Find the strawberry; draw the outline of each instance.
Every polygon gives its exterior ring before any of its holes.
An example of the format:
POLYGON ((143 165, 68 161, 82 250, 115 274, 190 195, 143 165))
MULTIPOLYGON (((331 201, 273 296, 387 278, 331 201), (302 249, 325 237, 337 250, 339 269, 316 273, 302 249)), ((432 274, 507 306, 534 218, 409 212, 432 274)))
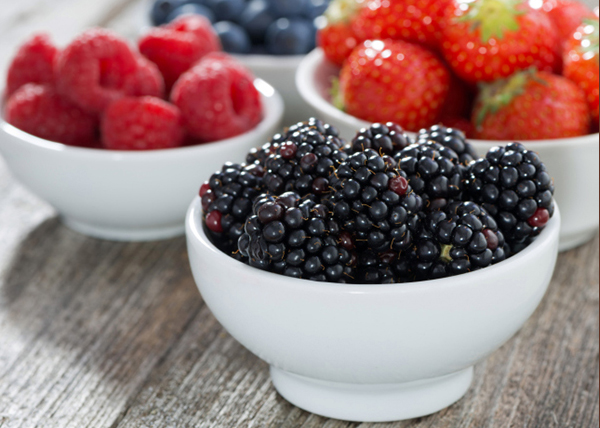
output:
POLYGON ((365 42, 355 49, 344 65, 340 74, 338 99, 336 104, 349 114, 371 122, 396 122, 406 130, 416 131, 436 123, 449 90, 450 74, 447 68, 434 54, 419 46, 407 42, 387 40, 383 41, 376 40, 365 42))
POLYGON ((365 7, 360 10, 353 22, 352 27, 356 35, 360 40, 377 39, 389 39, 402 40, 421 44, 433 49, 437 49, 440 43, 442 25, 446 22, 443 18, 445 10, 453 0, 405 0, 401 1, 387 0, 369 0, 365 7))
POLYGON ((531 140, 573 137, 586 134, 589 128, 590 119, 585 94, 578 86, 566 78, 545 72, 538 72, 533 69, 517 73, 509 78, 500 80, 482 87, 473 111, 472 120, 476 128, 475 133, 476 138, 491 140, 531 140))
POLYGON ((557 30, 558 37, 562 41, 568 40, 584 18, 588 18, 593 16, 593 11, 579 1, 573 0, 544 0, 541 6, 541 10, 547 13, 557 30))
POLYGON ((557 64, 555 51, 556 31, 547 15, 540 11, 532 9, 525 0, 454 0, 446 12, 446 23, 442 29, 442 54, 458 76, 469 83, 488 82, 509 76, 515 72, 533 66, 546 71, 552 71, 557 64))
POLYGON ((324 23, 319 30, 317 34, 317 43, 323 50, 326 58, 337 65, 341 66, 359 43, 351 27, 351 21, 361 6, 359 0, 333 0, 330 4, 324 15, 325 19, 324 23))
POLYGON ((583 20, 584 24, 577 29, 565 46, 564 64, 564 76, 576 83, 586 94, 593 122, 597 127, 599 119, 599 22, 597 17, 583 20))

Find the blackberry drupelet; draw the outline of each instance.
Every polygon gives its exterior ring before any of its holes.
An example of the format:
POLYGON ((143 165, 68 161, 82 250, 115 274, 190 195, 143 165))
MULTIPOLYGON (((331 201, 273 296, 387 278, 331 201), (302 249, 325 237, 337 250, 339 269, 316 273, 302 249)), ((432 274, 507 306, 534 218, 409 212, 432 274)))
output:
POLYGON ((290 130, 284 142, 280 144, 276 152, 268 156, 265 162, 266 173, 264 179, 265 188, 272 194, 278 195, 288 191, 298 192, 301 196, 312 194, 319 196, 330 191, 330 177, 341 162, 347 158, 347 154, 342 151, 343 143, 339 138, 319 132, 316 127, 306 125, 290 134, 290 130))
POLYGON ((357 248, 362 251, 368 249, 378 252, 393 251, 400 251, 409 247, 412 243, 412 232, 418 225, 418 213, 422 210, 423 200, 413 192, 402 172, 385 161, 383 157, 370 148, 362 152, 353 154, 336 170, 333 182, 333 192, 326 201, 332 209, 334 216, 340 223, 342 230, 350 233, 357 248))
POLYGON ((411 251, 406 255, 410 261, 410 270, 415 279, 420 280, 433 279, 462 274, 492 265, 506 259, 506 251, 504 237, 493 217, 486 212, 482 207, 473 202, 453 202, 444 209, 427 213, 423 223, 423 227, 411 251))
POLYGON ((454 128, 448 128, 442 125, 435 125, 427 129, 422 129, 417 136, 417 142, 422 143, 428 141, 434 141, 454 151, 458 156, 459 163, 466 165, 478 158, 476 151, 471 144, 466 141, 466 138, 463 132, 454 128))
POLYGON ((273 154, 278 154, 281 146, 297 132, 303 132, 312 129, 322 134, 327 137, 328 136, 339 138, 339 133, 336 128, 315 118, 311 118, 307 121, 298 123, 288 128, 283 132, 275 135, 271 140, 260 148, 255 148, 251 149, 246 158, 246 164, 258 164, 264 166, 266 159, 273 154))
POLYGON ((297 193, 289 192, 279 197, 264 195, 258 198, 254 206, 253 214, 246 223, 245 231, 238 243, 240 251, 248 259, 251 266, 292 277, 319 281, 346 282, 353 280, 354 276, 352 248, 351 242, 345 241, 336 222, 332 219, 328 208, 309 199, 302 200, 297 193))
POLYGON ((406 173, 409 183, 415 192, 422 197, 427 208, 431 210, 442 208, 450 202, 461 198, 464 187, 464 179, 466 168, 458 163, 458 155, 451 149, 433 141, 427 141, 409 146, 395 156, 401 170, 406 173))
POLYGON ((398 274, 394 269, 394 263, 399 259, 399 253, 392 251, 382 253, 378 253, 368 250, 363 252, 357 257, 356 282, 360 284, 391 284, 401 282, 398 274))
POLYGON ((373 149, 381 155, 393 156, 400 151, 413 143, 412 139, 406 134, 401 126, 391 122, 385 124, 375 123, 368 128, 364 128, 359 131, 352 141, 352 153, 357 153, 369 149, 373 149))
POLYGON ((495 147, 488 152, 485 159, 478 160, 469 166, 467 175, 466 190, 470 198, 484 207, 496 220, 507 241, 512 248, 519 248, 531 237, 537 236, 553 215, 555 209, 553 200, 554 186, 551 178, 537 153, 528 150, 522 145, 518 143, 512 143, 504 147, 495 147))
POLYGON ((209 181, 203 184, 200 190, 205 223, 213 242, 225 252, 235 251, 237 247, 237 241, 242 234, 246 218, 251 214, 253 201, 263 191, 262 178, 263 171, 261 167, 257 165, 242 166, 238 164, 226 163, 221 170, 212 175, 209 181))

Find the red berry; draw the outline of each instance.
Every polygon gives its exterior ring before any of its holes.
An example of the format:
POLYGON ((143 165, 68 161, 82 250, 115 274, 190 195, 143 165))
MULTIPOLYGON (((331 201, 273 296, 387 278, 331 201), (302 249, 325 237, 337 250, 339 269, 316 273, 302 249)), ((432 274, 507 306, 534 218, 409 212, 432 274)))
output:
POLYGON ((341 66, 359 44, 359 40, 356 36, 352 28, 352 22, 363 5, 362 1, 356 0, 333 0, 324 14, 325 20, 324 24, 317 33, 317 44, 322 48, 327 59, 337 65, 341 66))
POLYGON ((528 219, 528 224, 532 227, 542 228, 549 222, 550 216, 548 210, 544 208, 538 208, 534 215, 528 219))
POLYGON ((355 50, 345 63, 341 71, 339 85, 339 98, 335 103, 349 114, 371 122, 395 122, 407 130, 416 132, 437 122, 449 89, 450 73, 442 62, 432 53, 417 45, 401 41, 376 41, 365 42, 355 50))
POLYGON ((58 57, 56 69, 56 78, 58 92, 83 109, 91 113, 101 113, 111 103, 128 94, 125 86, 128 78, 137 71, 137 64, 136 57, 125 40, 112 32, 104 29, 93 29, 83 33, 72 41, 58 57))
POLYGON ((396 176, 389 181, 389 189, 401 196, 403 196, 407 193, 408 187, 408 182, 404 177, 400 176, 396 176))
POLYGON ((152 96, 160 98, 164 98, 165 89, 164 81, 159 69, 155 64, 141 56, 137 58, 137 68, 136 72, 130 75, 125 82, 125 92, 132 96, 152 96))
POLYGON ((583 25, 579 26, 565 46, 564 61, 564 76, 576 83, 585 92, 593 122, 597 127, 599 119, 599 97, 600 93, 599 86, 599 22, 597 17, 583 20, 583 25))
POLYGON ((499 239, 498 238, 497 233, 490 229, 484 229, 483 232, 487 242, 487 246, 490 250, 495 251, 498 247, 499 243, 499 239))
POLYGON ((204 182, 206 183, 203 183, 201 187, 200 186, 199 196, 202 197, 205 195, 208 190, 210 190, 210 185, 208 182, 204 182))
POLYGON ((48 34, 34 34, 19 48, 9 67, 7 74, 7 82, 6 95, 9 96, 22 86, 28 83, 48 84, 53 86, 54 82, 54 64, 59 51, 52 43, 48 34))
POLYGON ((593 17, 594 13, 586 5, 579 1, 575 0, 544 0, 540 9, 549 16, 557 30, 558 35, 561 42, 568 40, 576 29, 581 23, 583 19, 593 17))
POLYGON ((421 44, 436 50, 440 42, 442 26, 446 23, 443 18, 444 12, 452 0, 404 0, 400 1, 386 0, 371 0, 359 11, 352 24, 352 28, 356 37, 360 40, 389 39, 406 41, 421 44))
POLYGON ((296 156, 297 150, 297 146, 294 142, 288 141, 281 146, 280 153, 282 157, 283 158, 288 160, 292 159, 296 156))
POLYGON ((171 95, 172 102, 181 109, 186 128, 190 135, 203 141, 216 141, 242 134, 255 127, 260 121, 262 117, 262 107, 259 93, 253 85, 254 78, 249 71, 244 69, 232 60, 219 61, 213 59, 202 61, 192 69, 182 75, 173 89, 171 95))
POLYGON ((5 117, 7 122, 22 130, 38 137, 66 144, 86 146, 93 142, 97 125, 95 117, 90 115, 57 94, 52 87, 30 83, 21 87, 8 99, 5 110, 5 117))
POLYGON ((181 115, 177 107, 155 97, 143 97, 139 98, 127 97, 115 102, 108 107, 102 119, 102 137, 103 145, 107 148, 117 150, 143 150, 173 148, 181 146, 185 136, 181 115))
POLYGON ((204 17, 197 15, 187 15, 179 18, 166 26, 154 29, 139 40, 139 50, 144 56, 157 65, 163 76, 168 91, 182 74, 187 71, 198 61, 209 53, 220 49, 220 42, 209 21, 204 17))
POLYGON ((556 46, 558 42, 556 31, 547 15, 540 11, 529 7, 526 0, 481 0, 470 2, 454 0, 446 12, 446 22, 443 27, 442 52, 446 60, 458 76, 468 83, 489 82, 512 75, 517 71, 534 67, 546 71, 553 71, 556 65, 556 46))
POLYGON ((221 212, 215 210, 207 214, 206 219, 206 224, 209 229, 213 232, 217 233, 221 233, 224 231, 223 230, 221 222, 222 216, 221 212))
POLYGON ((544 72, 537 72, 531 70, 517 73, 509 78, 500 80, 491 84, 482 86, 473 112, 472 121, 475 126, 475 138, 490 140, 510 140, 514 141, 565 138, 588 134, 590 122, 588 107, 584 93, 576 84, 563 77, 544 72))

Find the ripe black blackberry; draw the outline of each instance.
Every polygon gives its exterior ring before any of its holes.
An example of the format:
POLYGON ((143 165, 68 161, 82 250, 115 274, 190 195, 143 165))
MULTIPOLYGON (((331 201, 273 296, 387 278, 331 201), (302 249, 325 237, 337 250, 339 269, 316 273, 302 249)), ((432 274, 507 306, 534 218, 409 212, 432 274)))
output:
POLYGON ((391 284, 400 282, 404 282, 395 270, 394 265, 399 260, 400 254, 394 251, 390 251, 382 253, 378 253, 368 250, 359 254, 357 257, 356 282, 360 284, 391 284))
POLYGON ((340 238, 340 229, 332 218, 326 205, 318 204, 309 199, 302 200, 297 193, 289 192, 277 197, 266 195, 260 196, 254 206, 253 214, 246 223, 245 231, 238 243, 239 249, 243 256, 248 257, 251 266, 293 277, 319 281, 346 282, 353 280, 353 259, 351 251, 347 248, 350 244, 340 238))
POLYGON ((347 154, 342 151, 343 141, 332 135, 327 135, 320 132, 317 127, 306 125, 288 135, 284 142, 280 144, 276 152, 268 156, 264 163, 266 172, 264 179, 265 188, 272 194, 277 195, 290 191, 298 192, 301 196, 310 194, 321 195, 330 191, 330 178, 337 166, 347 158, 347 154))
POLYGON ((420 130, 417 136, 417 142, 422 143, 428 141, 434 141, 454 151, 458 156, 459 163, 466 165, 478 158, 478 155, 472 145, 466 141, 466 138, 463 132, 454 128, 448 128, 442 125, 435 125, 427 129, 420 130))
MULTIPOLYGON (((416 280, 433 279, 462 274, 495 264, 506 258, 505 242, 496 222, 482 207, 473 202, 453 202, 444 209, 427 213, 423 223, 423 227, 413 247, 406 255, 410 263, 410 272, 416 280)), ((397 271, 407 267, 397 267, 397 271)))
POLYGON ((290 139, 296 132, 305 132, 312 129, 327 137, 332 137, 339 138, 339 133, 336 128, 315 118, 311 118, 307 121, 298 123, 286 129, 284 132, 276 134, 271 140, 260 148, 255 148, 251 149, 246 158, 246 163, 250 165, 253 164, 258 164, 264 167, 265 162, 268 157, 273 154, 278 154, 281 145, 290 139))
POLYGON ((377 252, 392 251, 400 251, 409 247, 412 243, 412 231, 417 226, 418 214, 422 209, 423 203, 420 197, 413 192, 402 172, 385 161, 383 157, 371 149, 351 155, 336 171, 333 183, 333 191, 328 199, 328 203, 331 207, 335 218, 340 222, 342 230, 351 234, 358 251, 369 249, 377 252))
POLYGON ((458 155, 451 149, 433 141, 424 141, 407 147, 397 154, 395 158, 398 162, 400 169, 406 173, 409 183, 415 192, 422 197, 426 207, 431 210, 442 208, 453 200, 460 199, 464 188, 464 179, 466 168, 458 163, 458 155))
POLYGON ((375 123, 368 128, 364 128, 359 131, 352 141, 352 152, 355 153, 370 149, 374 150, 381 155, 393 156, 400 151, 413 143, 413 140, 406 134, 401 126, 391 122, 385 124, 375 123))
POLYGON ((259 165, 242 165, 230 163, 226 163, 221 170, 213 174, 208 182, 204 183, 200 190, 205 223, 209 230, 209 234, 215 244, 225 251, 229 253, 237 248, 237 241, 242 234, 246 219, 251 213, 254 199, 263 192, 262 176, 263 172, 259 165))
POLYGON ((485 159, 478 160, 469 166, 466 183, 466 190, 470 198, 484 207, 496 220, 507 241, 512 247, 517 248, 531 237, 538 235, 552 216, 555 209, 553 199, 554 188, 552 180, 540 158, 536 153, 525 149, 523 145, 516 143, 512 143, 504 147, 495 147, 488 152, 485 159))

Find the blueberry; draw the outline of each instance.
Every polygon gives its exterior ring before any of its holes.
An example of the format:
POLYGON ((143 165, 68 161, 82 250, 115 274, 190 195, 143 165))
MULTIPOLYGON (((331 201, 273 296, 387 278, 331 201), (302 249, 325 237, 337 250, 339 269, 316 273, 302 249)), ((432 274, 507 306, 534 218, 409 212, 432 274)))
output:
POLYGON ((245 9, 240 16, 239 22, 245 29, 253 42, 260 43, 264 40, 267 29, 273 23, 274 19, 269 9, 269 5, 266 0, 251 0, 247 5, 245 9))
POLYGON ((232 53, 245 54, 250 53, 251 43, 249 36, 243 28, 236 24, 228 21, 222 21, 215 24, 214 28, 217 34, 220 38, 223 49, 225 52, 232 53))
POLYGON ((285 18, 281 18, 272 24, 268 29, 266 37, 266 43, 269 53, 276 55, 299 55, 308 53, 312 48, 314 44, 314 32, 312 23, 305 20, 289 20, 285 18))
POLYGON ((307 0, 307 6, 304 15, 310 19, 314 19, 324 14, 327 9, 329 5, 330 0, 307 0))
POLYGON ((211 23, 215 23, 215 14, 208 8, 199 4, 193 3, 189 3, 180 6, 174 9, 168 16, 166 22, 170 22, 176 19, 177 17, 188 14, 192 14, 201 15, 207 18, 211 23))
POLYGON ((308 0, 269 0, 271 12, 272 10, 273 15, 279 18, 284 17, 288 18, 297 17, 301 16, 308 8, 308 0))
POLYGON ((215 13, 216 17, 219 21, 230 21, 234 20, 242 13, 246 6, 245 0, 204 0, 207 2, 207 6, 215 13))
POLYGON ((155 25, 161 25, 167 22, 167 18, 172 11, 183 3, 181 0, 157 0, 153 5, 150 14, 152 23, 155 25))

